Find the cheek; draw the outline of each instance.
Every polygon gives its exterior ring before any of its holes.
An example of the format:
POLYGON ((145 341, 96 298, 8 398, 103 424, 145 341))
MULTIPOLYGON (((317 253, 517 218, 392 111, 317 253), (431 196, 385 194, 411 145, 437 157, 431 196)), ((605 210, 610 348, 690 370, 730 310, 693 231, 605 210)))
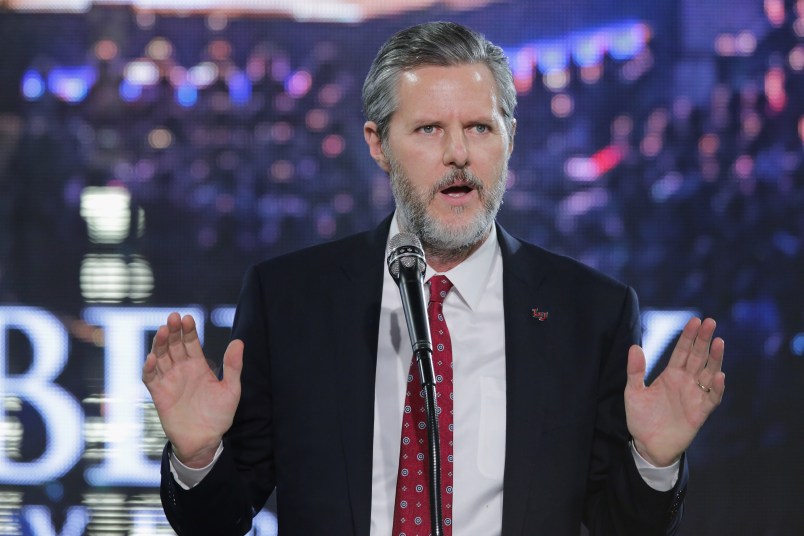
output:
POLYGON ((408 160, 409 164, 401 166, 401 168, 407 181, 417 193, 428 193, 444 172, 443 168, 435 166, 427 166, 423 161, 408 160))
POLYGON ((482 176, 486 181, 491 183, 498 181, 499 175, 506 166, 508 155, 506 149, 501 149, 486 156, 488 157, 482 162, 482 176))
POLYGON ((420 180, 413 180, 412 185, 416 194, 420 201, 428 203, 434 198, 433 186, 436 182, 433 180, 425 180, 420 178, 420 180))
POLYGON ((416 143, 400 144, 399 153, 394 153, 401 161, 406 163, 412 170, 417 169, 428 169, 442 165, 443 151, 439 144, 434 140, 430 140, 426 142, 416 143))

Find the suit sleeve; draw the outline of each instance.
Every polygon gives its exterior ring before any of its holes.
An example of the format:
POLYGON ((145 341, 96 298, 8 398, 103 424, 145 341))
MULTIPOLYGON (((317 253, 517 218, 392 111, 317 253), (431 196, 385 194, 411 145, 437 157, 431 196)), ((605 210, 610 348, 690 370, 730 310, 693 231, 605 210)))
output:
POLYGON ((632 344, 641 342, 641 328, 636 293, 629 287, 625 294, 617 327, 609 349, 602 357, 595 432, 584 510, 584 522, 591 535, 671 535, 676 533, 682 515, 688 477, 686 458, 682 456, 677 483, 671 490, 664 492, 654 490, 644 481, 638 471, 628 444, 630 438, 625 421, 624 394, 628 350, 632 344))
POLYGON ((160 495, 168 521, 179 536, 214 536, 243 535, 251 529, 253 516, 262 508, 275 485, 271 428, 271 383, 267 328, 264 319, 264 294, 257 270, 253 267, 246 275, 238 306, 233 328, 233 337, 244 341, 244 351, 241 398, 232 426, 224 437, 224 449, 211 471, 193 488, 185 490, 175 482, 169 468, 170 444, 165 447, 162 461, 160 495))

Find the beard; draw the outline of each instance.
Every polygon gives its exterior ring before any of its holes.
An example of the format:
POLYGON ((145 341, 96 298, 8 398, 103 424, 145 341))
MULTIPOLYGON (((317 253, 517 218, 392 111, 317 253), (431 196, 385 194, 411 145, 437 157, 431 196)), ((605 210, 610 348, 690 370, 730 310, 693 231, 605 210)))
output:
MULTIPOLYGON (((400 227, 405 231, 413 233, 419 237, 426 252, 437 255, 444 259, 461 258, 471 249, 485 239, 501 206, 505 190, 507 174, 507 161, 502 164, 497 178, 488 189, 475 174, 466 169, 454 169, 446 173, 427 191, 417 191, 400 164, 390 153, 386 152, 390 166, 390 181, 394 198, 396 202, 400 227), (456 184, 464 184, 477 191, 481 204, 480 210, 466 222, 459 221, 453 222, 441 221, 427 210, 439 191, 456 184)), ((460 216, 467 209, 462 206, 456 206, 451 208, 454 216, 460 216)))

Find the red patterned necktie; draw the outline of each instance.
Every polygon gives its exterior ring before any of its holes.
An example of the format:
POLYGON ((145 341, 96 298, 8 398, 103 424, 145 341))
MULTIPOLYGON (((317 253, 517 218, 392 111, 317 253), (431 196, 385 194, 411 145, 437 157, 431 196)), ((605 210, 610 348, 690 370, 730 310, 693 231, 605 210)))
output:
MULTIPOLYGON (((402 426, 400 455, 394 511, 393 536, 428 536, 432 534, 431 528, 428 465, 429 454, 424 399, 416 362, 413 358, 408 376, 402 426)), ((453 285, 444 275, 435 275, 430 280, 430 300, 428 306, 428 315, 433 348, 433 362, 436 381, 438 423, 440 438, 443 536, 452 536, 453 436, 453 391, 452 350, 450 336, 443 314, 443 300, 453 285)))

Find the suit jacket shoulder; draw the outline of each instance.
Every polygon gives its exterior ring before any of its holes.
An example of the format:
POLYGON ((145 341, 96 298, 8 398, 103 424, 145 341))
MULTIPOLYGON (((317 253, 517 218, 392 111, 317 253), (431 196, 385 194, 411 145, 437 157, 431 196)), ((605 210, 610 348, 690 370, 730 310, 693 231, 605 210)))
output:
POLYGON ((498 238, 505 262, 505 269, 530 284, 537 284, 544 276, 549 276, 564 285, 581 285, 587 290, 591 288, 603 292, 610 292, 620 295, 628 288, 626 284, 571 257, 553 252, 539 246, 517 239, 498 225, 498 238))

